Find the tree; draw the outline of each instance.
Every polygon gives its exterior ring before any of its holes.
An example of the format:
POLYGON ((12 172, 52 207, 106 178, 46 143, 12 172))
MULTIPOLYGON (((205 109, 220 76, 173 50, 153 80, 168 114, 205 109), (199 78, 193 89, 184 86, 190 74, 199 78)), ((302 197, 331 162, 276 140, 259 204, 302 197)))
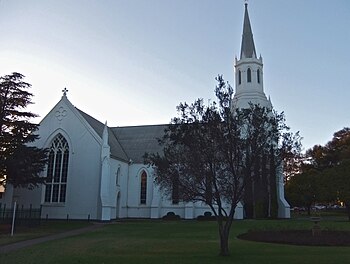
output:
POLYGON ((285 175, 284 181, 285 183, 295 175, 298 175, 302 170, 302 168, 305 163, 305 155, 301 153, 301 146, 302 146, 301 142, 302 138, 299 133, 300 132, 292 133, 288 132, 283 136, 285 137, 284 142, 285 142, 283 148, 282 146, 283 152, 283 161, 284 177, 285 175))
POLYGON ((320 201, 320 183, 321 175, 317 170, 313 169, 309 169, 304 171, 303 173, 297 174, 290 178, 287 182, 285 187, 287 200, 293 206, 299 206, 307 208, 308 215, 312 214, 311 213, 311 207, 316 201, 320 201))
MULTIPOLYGON (((294 176, 290 182, 288 182, 286 190, 287 192, 287 197, 291 198, 292 203, 296 201, 292 198, 299 194, 299 197, 304 197, 305 192, 309 197, 312 193, 313 197, 312 202, 333 202, 342 201, 345 203, 350 221, 350 128, 344 128, 334 133, 332 140, 323 146, 317 145, 306 151, 306 158, 301 166, 300 175, 294 176), (312 174, 318 176, 310 178, 312 174)), ((305 203, 310 204, 310 199, 306 199, 305 203)), ((301 203, 300 198, 297 203, 301 203)))
POLYGON ((40 177, 40 173, 45 167, 47 159, 47 153, 45 149, 41 149, 28 145, 34 141, 39 137, 34 132, 38 129, 38 125, 30 122, 29 119, 38 116, 24 110, 28 105, 32 103, 31 98, 33 95, 27 91, 31 85, 23 81, 24 76, 19 73, 13 73, 10 75, 6 75, 0 78, 0 149, 1 153, 0 158, 0 185, 12 184, 15 187, 25 187, 32 188, 43 182, 43 178, 40 177))
POLYGON ((336 187, 336 192, 334 192, 334 195, 336 195, 337 200, 344 201, 344 202, 346 206, 348 217, 349 222, 350 220, 350 160, 348 159, 340 164, 333 171, 327 172, 333 174, 332 180, 332 184, 336 187))
POLYGON ((266 184, 263 185, 272 198, 271 190, 276 188, 276 176, 274 167, 278 165, 279 141, 281 137, 281 129, 285 127, 283 123, 283 117, 267 109, 253 104, 247 109, 231 109, 231 100, 233 92, 231 86, 225 83, 221 75, 217 77, 218 84, 215 91, 219 103, 214 102, 208 106, 204 105, 201 99, 196 100, 193 104, 181 103, 177 108, 179 116, 173 119, 160 142, 163 147, 163 153, 145 154, 145 162, 155 167, 155 181, 160 187, 162 191, 170 197, 176 192, 179 199, 185 202, 203 202, 210 207, 217 220, 220 239, 220 255, 229 255, 228 239, 237 205, 246 198, 246 193, 257 193, 258 180, 266 184), (267 162, 269 158, 271 162, 267 162))
POLYGON ((249 124, 246 134, 248 144, 245 148, 246 158, 246 167, 252 169, 248 169, 245 178, 244 207, 247 218, 257 218, 276 217, 278 209, 277 198, 277 174, 284 169, 284 174, 291 175, 291 163, 300 157, 301 143, 301 138, 299 132, 295 133, 290 132, 290 128, 285 123, 284 113, 279 114, 271 110, 255 105, 250 105, 250 108, 244 110, 247 114, 244 118, 249 124))
POLYGON ((349 220, 350 222, 350 128, 344 128, 334 133, 332 140, 327 143, 324 147, 318 147, 323 151, 319 151, 318 156, 314 155, 315 156, 314 161, 317 166, 320 167, 323 174, 327 181, 328 191, 330 194, 328 198, 332 202, 339 200, 344 202, 346 206, 349 220), (321 156, 323 158, 318 158, 321 156))

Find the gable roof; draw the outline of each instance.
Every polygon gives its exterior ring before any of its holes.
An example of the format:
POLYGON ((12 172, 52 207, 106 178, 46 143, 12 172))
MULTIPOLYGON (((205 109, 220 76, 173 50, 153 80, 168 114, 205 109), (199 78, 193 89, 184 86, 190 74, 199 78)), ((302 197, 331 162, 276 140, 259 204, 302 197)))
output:
MULTIPOLYGON (((111 155, 115 158, 125 161, 129 161, 128 155, 127 155, 109 127, 108 128, 108 143, 110 147, 111 155)), ((77 108, 76 108, 78 111, 82 116, 95 131, 102 139, 104 124, 96 119, 77 108)))
MULTIPOLYGON (((158 139, 162 138, 164 134, 164 131, 169 125, 146 125, 144 126, 111 127, 108 127, 108 143, 111 150, 111 154, 114 158, 129 162, 130 160, 136 163, 143 163, 143 157, 146 152, 151 153, 162 153, 162 147, 158 144, 158 139)), ((96 119, 77 108, 76 108, 82 116, 102 139, 104 124, 96 119)))
POLYGON ((162 125, 151 125, 139 126, 117 127, 111 128, 115 135, 118 140, 123 147, 125 151, 133 162, 139 163, 143 163, 144 160, 143 157, 145 153, 163 153, 163 148, 159 145, 158 140, 162 138, 164 134, 164 130, 169 126, 164 124, 162 125))

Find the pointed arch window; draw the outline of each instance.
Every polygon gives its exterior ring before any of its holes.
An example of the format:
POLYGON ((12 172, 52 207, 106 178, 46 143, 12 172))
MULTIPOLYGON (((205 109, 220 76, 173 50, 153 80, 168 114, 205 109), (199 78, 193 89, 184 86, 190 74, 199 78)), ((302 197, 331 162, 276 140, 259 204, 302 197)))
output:
POLYGON ((241 82, 241 72, 239 69, 238 74, 238 83, 240 86, 241 82))
POLYGON ((251 80, 251 70, 249 67, 247 70, 247 82, 249 82, 250 84, 251 80))
POLYGON ((47 170, 47 178, 45 184, 46 185, 45 192, 45 203, 64 203, 66 200, 67 178, 68 174, 69 148, 67 140, 61 135, 63 134, 58 134, 53 140, 50 147, 49 152, 49 156, 47 170))
POLYGON ((258 68, 257 73, 257 82, 260 83, 260 71, 258 68))
POLYGON ((141 176, 140 194, 140 204, 146 204, 147 190, 147 173, 144 171, 142 171, 141 176))

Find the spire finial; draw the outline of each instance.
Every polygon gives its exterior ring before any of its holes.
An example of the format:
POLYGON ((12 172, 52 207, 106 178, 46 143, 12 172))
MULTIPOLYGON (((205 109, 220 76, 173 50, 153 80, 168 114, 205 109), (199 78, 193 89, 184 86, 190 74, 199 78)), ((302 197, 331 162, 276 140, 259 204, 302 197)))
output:
POLYGON ((69 90, 65 87, 62 91, 63 92, 63 96, 66 96, 68 91, 69 90))

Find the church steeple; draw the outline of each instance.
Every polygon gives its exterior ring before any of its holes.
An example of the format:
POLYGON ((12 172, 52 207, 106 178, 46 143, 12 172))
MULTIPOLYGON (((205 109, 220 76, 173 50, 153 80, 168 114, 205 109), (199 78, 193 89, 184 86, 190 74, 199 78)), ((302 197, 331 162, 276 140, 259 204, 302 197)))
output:
POLYGON ((245 11, 244 18, 243 31, 241 47, 241 52, 240 59, 245 58, 257 58, 256 53, 253 36, 249 17, 248 10, 248 5, 249 4, 245 3, 245 11))
POLYGON ((257 58, 253 36, 248 11, 248 6, 245 2, 245 7, 242 38, 240 59, 235 61, 235 94, 232 103, 232 107, 237 108, 245 108, 249 107, 250 103, 257 104, 264 107, 272 108, 271 102, 266 97, 263 87, 263 64, 262 57, 257 58))

